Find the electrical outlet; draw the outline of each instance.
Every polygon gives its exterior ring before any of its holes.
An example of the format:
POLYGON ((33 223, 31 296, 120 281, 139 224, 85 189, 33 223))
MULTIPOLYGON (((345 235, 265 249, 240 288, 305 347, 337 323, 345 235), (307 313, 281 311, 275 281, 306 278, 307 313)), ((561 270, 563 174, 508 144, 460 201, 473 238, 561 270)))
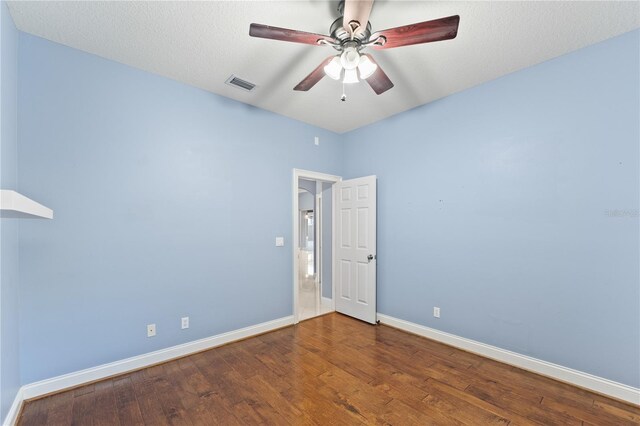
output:
POLYGON ((152 337, 156 335, 156 325, 154 324, 148 324, 147 327, 147 337, 152 337))
POLYGON ((189 317, 182 317, 181 320, 181 328, 184 329, 188 329, 189 327, 189 317))
POLYGON ((284 237, 276 237, 275 239, 275 243, 276 247, 283 247, 284 245, 284 237))
POLYGON ((440 318, 440 308, 438 307, 434 307, 433 310, 433 316, 437 318, 440 318))

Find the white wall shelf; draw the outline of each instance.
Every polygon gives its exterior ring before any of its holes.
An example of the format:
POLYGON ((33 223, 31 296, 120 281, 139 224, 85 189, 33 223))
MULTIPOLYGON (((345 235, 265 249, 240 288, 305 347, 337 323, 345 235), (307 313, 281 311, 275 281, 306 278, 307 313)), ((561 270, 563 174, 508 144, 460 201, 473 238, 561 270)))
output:
POLYGON ((53 219, 53 210, 50 209, 28 198, 13 190, 0 190, 0 218, 38 218, 53 219))

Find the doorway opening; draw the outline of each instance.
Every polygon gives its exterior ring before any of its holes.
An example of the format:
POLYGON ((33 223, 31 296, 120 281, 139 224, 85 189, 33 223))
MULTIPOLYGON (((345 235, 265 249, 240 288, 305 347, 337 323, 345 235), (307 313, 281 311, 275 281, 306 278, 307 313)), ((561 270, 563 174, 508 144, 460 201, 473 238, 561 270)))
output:
POLYGON ((334 184, 342 179, 338 176, 294 169, 293 184, 293 230, 295 243, 293 253, 293 281, 294 323, 335 311, 333 275, 333 237, 334 233, 333 212, 334 184))

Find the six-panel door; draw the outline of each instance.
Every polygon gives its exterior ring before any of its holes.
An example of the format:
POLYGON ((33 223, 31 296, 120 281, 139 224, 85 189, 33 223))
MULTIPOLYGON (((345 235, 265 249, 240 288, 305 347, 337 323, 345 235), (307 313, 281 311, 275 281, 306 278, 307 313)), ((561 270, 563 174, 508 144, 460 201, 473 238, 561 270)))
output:
POLYGON ((371 323, 376 323, 376 176, 366 177, 342 181, 336 184, 335 226, 336 238, 335 274, 336 282, 336 310, 340 312, 371 323))

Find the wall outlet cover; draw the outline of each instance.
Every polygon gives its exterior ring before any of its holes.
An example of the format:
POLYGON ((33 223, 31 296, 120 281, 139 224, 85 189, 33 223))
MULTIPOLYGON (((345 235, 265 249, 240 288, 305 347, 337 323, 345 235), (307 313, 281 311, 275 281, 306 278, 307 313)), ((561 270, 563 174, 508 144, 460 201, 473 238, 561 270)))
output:
POLYGON ((156 335, 156 325, 154 324, 150 324, 148 325, 147 326, 147 337, 152 337, 156 335))
POLYGON ((181 320, 181 329, 188 329, 189 327, 189 317, 182 317, 181 320))

